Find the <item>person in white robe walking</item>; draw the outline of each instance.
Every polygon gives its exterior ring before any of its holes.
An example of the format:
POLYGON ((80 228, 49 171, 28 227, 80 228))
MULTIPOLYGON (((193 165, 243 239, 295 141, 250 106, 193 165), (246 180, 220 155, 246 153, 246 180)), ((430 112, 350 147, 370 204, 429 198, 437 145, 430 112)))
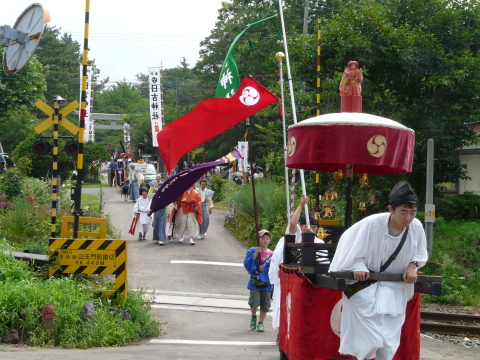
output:
POLYGON ((348 288, 354 291, 344 291, 342 298, 343 306, 342 311, 340 353, 354 356, 360 360, 375 358, 377 360, 392 360, 400 343, 401 328, 404 322, 407 302, 413 295, 418 269, 424 265, 428 258, 425 233, 420 221, 416 217, 418 198, 407 182, 403 181, 394 186, 389 196, 389 212, 370 216, 358 222, 344 232, 340 240, 330 267, 329 271, 353 271, 355 280, 348 288), (368 281, 370 272, 380 272, 382 265, 386 263, 401 241, 406 234, 404 244, 397 256, 384 271, 385 274, 403 274, 403 282, 368 281))
POLYGON ((141 197, 136 200, 133 211, 135 217, 138 212, 139 214, 139 218, 137 223, 137 227, 139 232, 139 240, 146 240, 146 234, 151 223, 151 218, 147 215, 150 210, 150 205, 151 201, 148 197, 148 191, 146 187, 141 187, 141 197))

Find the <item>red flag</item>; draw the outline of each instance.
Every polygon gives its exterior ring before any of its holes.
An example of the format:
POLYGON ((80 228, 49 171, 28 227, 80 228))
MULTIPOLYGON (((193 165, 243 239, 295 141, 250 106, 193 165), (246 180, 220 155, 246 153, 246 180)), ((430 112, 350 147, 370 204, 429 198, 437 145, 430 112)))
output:
POLYGON ((192 111, 167 125, 157 134, 158 145, 167 170, 170 173, 181 157, 189 151, 218 135, 275 102, 279 99, 259 83, 252 78, 245 78, 242 81, 236 93, 231 98, 220 98, 204 100, 197 105, 192 111))

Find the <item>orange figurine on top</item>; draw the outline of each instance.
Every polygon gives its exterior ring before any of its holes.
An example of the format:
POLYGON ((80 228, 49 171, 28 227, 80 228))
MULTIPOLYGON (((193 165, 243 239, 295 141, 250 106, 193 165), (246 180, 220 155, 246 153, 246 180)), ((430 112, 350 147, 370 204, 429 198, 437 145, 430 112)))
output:
POLYGON ((347 67, 345 70, 341 81, 339 87, 341 98, 341 112, 362 112, 362 97, 361 97, 363 77, 362 69, 359 68, 359 63, 354 60, 348 62, 347 67))

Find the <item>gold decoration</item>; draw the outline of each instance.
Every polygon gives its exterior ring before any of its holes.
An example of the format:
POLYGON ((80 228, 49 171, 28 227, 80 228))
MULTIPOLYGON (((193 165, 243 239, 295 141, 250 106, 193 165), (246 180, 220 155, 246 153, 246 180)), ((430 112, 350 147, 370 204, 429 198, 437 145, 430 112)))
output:
POLYGON ((277 52, 275 56, 275 58, 277 61, 281 61, 285 58, 285 54, 282 52, 277 52))
POLYGON ((361 178, 359 179, 360 187, 363 187, 369 184, 369 179, 367 174, 363 174, 361 178))
POLYGON ((332 208, 331 210, 330 206, 326 206, 325 209, 325 213, 324 217, 326 218, 327 217, 333 217, 332 208))
POLYGON ((331 200, 331 195, 329 191, 326 191, 324 195, 324 198, 327 200, 331 200))
POLYGON ((376 202, 376 198, 374 194, 375 193, 371 193, 369 196, 369 202, 370 204, 374 204, 376 202))
POLYGON ((314 219, 319 220, 321 219, 321 216, 319 212, 315 212, 314 215, 314 219))
POLYGON ((333 175, 335 180, 338 181, 342 179, 344 174, 342 170, 340 170, 333 173, 333 175))
POLYGON ((336 191, 332 191, 331 194, 331 200, 335 200, 336 198, 338 201, 338 195, 336 191))
POLYGON ((317 234, 317 238, 321 239, 322 241, 325 238, 329 235, 325 230, 323 227, 319 227, 317 234))
POLYGON ((365 202, 360 202, 359 206, 359 210, 361 211, 365 211, 366 209, 365 202))

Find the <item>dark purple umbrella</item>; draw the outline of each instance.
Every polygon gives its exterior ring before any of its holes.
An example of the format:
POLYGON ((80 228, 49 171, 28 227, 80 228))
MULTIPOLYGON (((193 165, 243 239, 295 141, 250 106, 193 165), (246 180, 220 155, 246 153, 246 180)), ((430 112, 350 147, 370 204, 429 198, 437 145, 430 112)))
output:
POLYGON ((169 178, 160 186, 154 195, 150 209, 149 216, 154 212, 164 208, 168 205, 173 202, 201 177, 204 173, 218 165, 225 164, 243 157, 241 155, 236 149, 230 153, 215 161, 196 165, 169 178))

